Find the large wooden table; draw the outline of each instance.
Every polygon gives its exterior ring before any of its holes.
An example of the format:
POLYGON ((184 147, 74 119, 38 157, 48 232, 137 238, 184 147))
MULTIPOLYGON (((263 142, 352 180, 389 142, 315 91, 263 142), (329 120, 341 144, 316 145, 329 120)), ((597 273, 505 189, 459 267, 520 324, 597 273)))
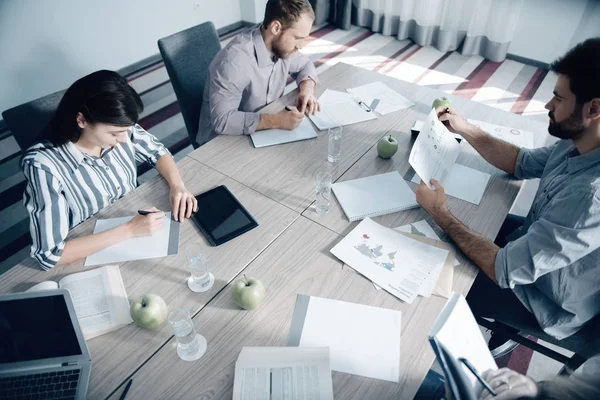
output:
MULTIPOLYGON (((446 300, 440 297, 418 298, 411 306, 382 291, 376 291, 368 281, 331 255, 328 251, 358 223, 348 223, 335 199, 328 215, 318 215, 313 209, 315 174, 326 162, 327 134, 320 133, 316 140, 258 149, 254 149, 248 137, 218 137, 195 151, 178 164, 188 188, 195 194, 225 183, 260 223, 258 228, 220 247, 210 247, 192 224, 184 224, 180 245, 194 240, 204 242, 210 269, 217 281, 208 293, 194 294, 186 288, 187 268, 182 255, 123 263, 121 271, 130 299, 151 292, 161 295, 171 307, 183 307, 191 309, 196 329, 208 339, 208 351, 200 361, 189 363, 178 359, 172 334, 168 325, 157 331, 144 331, 133 324, 87 342, 92 356, 92 375, 88 395, 90 399, 118 398, 129 377, 134 379, 128 398, 174 398, 230 399, 232 394, 234 363, 243 346, 281 346, 285 344, 297 294, 306 294, 401 310, 403 314, 401 344, 401 381, 397 384, 334 372, 334 392, 338 399, 412 399, 434 359, 427 340, 427 333, 446 300), (250 312, 241 310, 232 303, 229 285, 243 273, 261 279, 267 288, 267 297, 259 309, 250 312)), ((416 119, 424 119, 434 98, 442 96, 440 92, 339 63, 320 76, 323 87, 341 90, 380 79, 416 103, 415 107, 382 117, 377 120, 344 127, 341 162, 334 168, 334 179, 341 181, 397 170, 403 175, 408 169, 408 156, 412 142, 409 129, 416 119), (377 158, 375 145, 382 136, 391 134, 398 138, 400 150, 390 161, 377 158)), ((519 183, 484 162, 464 141, 459 163, 493 174, 480 206, 449 197, 449 209, 468 226, 491 240, 495 237, 519 189, 519 183)), ((168 188, 158 176, 98 214, 97 218, 131 215, 140 207, 153 205, 168 210, 168 188)), ((0 292, 21 291, 40 281, 53 280, 82 269, 82 263, 58 267, 44 273, 29 258, 0 277, 0 292)), ((542 133, 546 128, 539 123, 454 96, 450 96, 455 107, 468 117, 542 133)), ((442 237, 446 237, 421 209, 374 218, 378 222, 391 228, 426 218, 442 237)), ((453 290, 466 294, 478 270, 458 252, 461 265, 455 269, 453 290)), ((265 112, 276 111, 294 102, 293 92, 266 108, 265 112)), ((73 237, 92 232, 94 220, 79 225, 72 233, 73 237)))

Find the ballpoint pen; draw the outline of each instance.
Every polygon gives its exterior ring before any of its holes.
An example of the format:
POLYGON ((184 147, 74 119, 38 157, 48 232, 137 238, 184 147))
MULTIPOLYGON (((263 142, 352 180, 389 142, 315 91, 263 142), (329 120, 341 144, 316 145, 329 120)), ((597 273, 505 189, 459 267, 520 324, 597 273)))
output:
POLYGON ((145 216, 153 213, 159 212, 161 211, 151 211, 143 210, 139 210, 137 211, 139 215, 145 216))
POLYGON ((471 372, 484 387, 484 388, 492 394, 492 396, 496 396, 497 394, 490 386, 481 376, 477 370, 475 368, 467 359, 463 358, 459 358, 459 361, 463 363, 471 372))

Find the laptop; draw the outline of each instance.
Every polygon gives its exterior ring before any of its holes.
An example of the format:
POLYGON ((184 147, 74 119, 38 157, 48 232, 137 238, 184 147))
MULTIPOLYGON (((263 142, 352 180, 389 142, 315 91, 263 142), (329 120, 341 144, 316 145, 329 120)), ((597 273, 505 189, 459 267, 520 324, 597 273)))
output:
POLYGON ((68 291, 64 289, 0 295, 0 399, 85 399, 90 375, 91 363, 90 355, 77 319, 72 300, 68 291))

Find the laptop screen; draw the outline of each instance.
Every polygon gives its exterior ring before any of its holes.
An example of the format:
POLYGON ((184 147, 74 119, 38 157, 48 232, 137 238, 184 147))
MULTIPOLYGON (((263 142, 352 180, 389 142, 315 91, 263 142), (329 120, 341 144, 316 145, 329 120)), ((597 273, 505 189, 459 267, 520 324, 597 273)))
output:
POLYGON ((77 355, 82 354, 65 300, 63 295, 53 295, 49 296, 0 301, 0 363, 8 363, 77 355))

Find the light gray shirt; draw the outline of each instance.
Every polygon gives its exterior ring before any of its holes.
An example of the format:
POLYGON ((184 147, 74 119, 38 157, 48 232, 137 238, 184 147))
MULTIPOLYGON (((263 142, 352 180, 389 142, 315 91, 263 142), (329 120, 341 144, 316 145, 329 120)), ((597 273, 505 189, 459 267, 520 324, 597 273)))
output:
POLYGON ((520 179, 541 178, 540 186, 523 227, 514 233, 514 239, 498 252, 495 262, 496 279, 501 288, 511 288, 523 304, 535 317, 546 333, 560 339, 570 336, 600 312, 600 148, 581 156, 570 140, 561 140, 553 145, 538 149, 521 149, 518 156, 515 176, 520 179))
POLYGON ((209 75, 206 84, 196 140, 201 145, 219 134, 234 135, 249 135, 255 131, 259 122, 258 110, 283 96, 289 74, 298 84, 307 79, 317 80, 316 68, 308 57, 299 52, 295 52, 287 59, 273 58, 266 47, 259 26, 239 34, 223 49, 215 57, 209 67, 209 75))

